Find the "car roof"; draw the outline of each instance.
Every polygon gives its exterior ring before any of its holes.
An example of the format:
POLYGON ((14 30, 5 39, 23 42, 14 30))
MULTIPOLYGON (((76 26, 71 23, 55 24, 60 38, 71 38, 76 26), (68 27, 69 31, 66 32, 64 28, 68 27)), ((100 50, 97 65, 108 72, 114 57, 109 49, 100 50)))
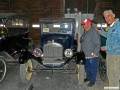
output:
POLYGON ((42 22, 70 22, 76 20, 73 18, 40 18, 39 21, 42 22))
POLYGON ((19 15, 24 15, 20 13, 0 13, 0 18, 6 18, 19 15))
POLYGON ((0 13, 0 23, 4 23, 5 22, 10 18, 20 18, 26 20, 28 20, 28 17, 23 13, 0 13), (4 20, 3 21, 3 19, 4 19, 4 20))

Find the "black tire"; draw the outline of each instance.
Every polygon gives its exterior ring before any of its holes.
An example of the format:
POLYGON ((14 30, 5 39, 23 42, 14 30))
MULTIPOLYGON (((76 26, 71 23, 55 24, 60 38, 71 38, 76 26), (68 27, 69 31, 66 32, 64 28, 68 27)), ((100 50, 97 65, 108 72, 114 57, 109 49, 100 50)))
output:
POLYGON ((24 89, 27 90, 33 90, 33 84, 31 84, 29 85, 24 89))
POLYGON ((7 69, 6 61, 5 61, 3 57, 0 57, 0 83, 2 83, 6 75, 7 69))
POLYGON ((99 70, 99 74, 102 81, 106 81, 107 80, 106 67, 106 60, 104 59, 100 59, 99 64, 99 68, 98 66, 99 70))
POLYGON ((24 83, 28 83, 32 78, 33 72, 32 73, 33 68, 33 64, 32 59, 29 59, 26 63, 22 64, 20 64, 20 77, 22 82, 24 83))

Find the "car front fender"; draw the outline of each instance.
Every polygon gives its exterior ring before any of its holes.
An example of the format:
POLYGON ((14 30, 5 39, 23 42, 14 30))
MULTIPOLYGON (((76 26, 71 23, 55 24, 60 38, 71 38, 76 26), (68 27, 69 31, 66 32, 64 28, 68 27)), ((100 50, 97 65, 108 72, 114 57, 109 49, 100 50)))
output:
POLYGON ((22 52, 19 58, 18 62, 21 64, 23 64, 27 62, 32 56, 32 55, 29 51, 26 51, 22 52))

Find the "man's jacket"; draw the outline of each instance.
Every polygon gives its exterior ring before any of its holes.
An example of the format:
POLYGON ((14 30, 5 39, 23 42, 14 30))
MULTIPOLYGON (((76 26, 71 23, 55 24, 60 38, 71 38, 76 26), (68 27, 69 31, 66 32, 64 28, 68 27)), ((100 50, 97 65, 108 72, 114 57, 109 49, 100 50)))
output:
POLYGON ((108 32, 106 32, 103 30, 99 30, 99 33, 103 36, 107 38, 106 43, 106 48, 105 46, 106 52, 106 53, 111 54, 120 54, 120 22, 118 18, 117 19, 116 17, 115 22, 111 28, 110 26, 108 32))

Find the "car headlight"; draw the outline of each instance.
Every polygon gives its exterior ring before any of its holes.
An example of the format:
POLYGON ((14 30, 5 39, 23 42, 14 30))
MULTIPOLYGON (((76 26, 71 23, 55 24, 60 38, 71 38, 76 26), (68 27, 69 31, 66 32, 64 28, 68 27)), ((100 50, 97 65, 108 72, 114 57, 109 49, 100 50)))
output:
POLYGON ((42 57, 43 56, 42 52, 39 48, 35 48, 33 51, 33 55, 36 57, 42 57))
POLYGON ((65 56, 68 57, 72 57, 73 55, 73 51, 70 49, 66 49, 64 53, 65 56))

